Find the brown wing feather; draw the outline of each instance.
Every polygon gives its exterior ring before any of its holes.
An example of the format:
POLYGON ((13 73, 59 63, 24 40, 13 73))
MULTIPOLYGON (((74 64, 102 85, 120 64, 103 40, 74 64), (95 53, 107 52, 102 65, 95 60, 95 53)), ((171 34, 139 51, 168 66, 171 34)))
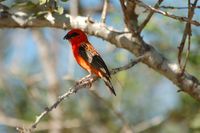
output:
POLYGON ((101 57, 97 52, 92 45, 87 43, 83 43, 79 48, 79 53, 82 57, 85 60, 91 64, 91 66, 95 68, 95 69, 99 69, 100 70, 106 74, 105 76, 106 76, 110 77, 110 73, 105 63, 101 57))
POLYGON ((80 45, 79 50, 79 52, 78 50, 80 56, 94 68, 99 71, 100 69, 103 73, 103 75, 102 79, 103 79, 105 83, 113 94, 116 96, 115 90, 114 89, 110 80, 110 73, 105 63, 101 57, 94 48, 91 44, 87 43, 84 43, 80 45))

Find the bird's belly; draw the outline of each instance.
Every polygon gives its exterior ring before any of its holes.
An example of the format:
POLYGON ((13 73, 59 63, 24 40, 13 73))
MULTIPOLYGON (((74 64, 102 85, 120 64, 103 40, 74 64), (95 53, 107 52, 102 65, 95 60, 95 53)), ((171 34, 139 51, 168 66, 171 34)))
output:
POLYGON ((102 77, 103 76, 101 71, 96 69, 93 67, 86 61, 80 56, 75 56, 75 58, 77 62, 79 65, 90 73, 96 74, 97 76, 102 77))
POLYGON ((85 69, 89 72, 91 72, 91 70, 92 72, 91 67, 88 62, 87 62, 81 57, 76 57, 76 59, 78 63, 81 67, 85 69))

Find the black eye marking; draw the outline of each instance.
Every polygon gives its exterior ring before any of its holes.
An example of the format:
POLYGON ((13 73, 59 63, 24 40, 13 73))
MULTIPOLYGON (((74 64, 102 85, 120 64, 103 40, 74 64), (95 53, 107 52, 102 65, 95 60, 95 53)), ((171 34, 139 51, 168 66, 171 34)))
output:
POLYGON ((67 40, 77 36, 80 35, 76 32, 74 32, 70 34, 68 33, 69 34, 65 35, 63 39, 67 39, 67 40))

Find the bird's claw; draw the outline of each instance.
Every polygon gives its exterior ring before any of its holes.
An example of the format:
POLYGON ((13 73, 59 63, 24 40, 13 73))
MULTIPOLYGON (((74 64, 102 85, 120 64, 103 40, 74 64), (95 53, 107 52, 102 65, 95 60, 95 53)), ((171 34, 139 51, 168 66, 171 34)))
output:
POLYGON ((88 88, 91 88, 92 87, 92 83, 90 82, 88 82, 88 88))

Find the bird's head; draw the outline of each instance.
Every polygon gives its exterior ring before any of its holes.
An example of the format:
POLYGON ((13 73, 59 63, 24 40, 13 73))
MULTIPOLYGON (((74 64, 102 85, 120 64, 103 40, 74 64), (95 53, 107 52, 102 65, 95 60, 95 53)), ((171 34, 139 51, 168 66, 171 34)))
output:
POLYGON ((82 43, 82 42, 86 42, 87 40, 87 36, 82 30, 78 29, 73 29, 71 30, 65 35, 63 39, 65 39, 71 42, 72 45, 76 45, 82 43))

